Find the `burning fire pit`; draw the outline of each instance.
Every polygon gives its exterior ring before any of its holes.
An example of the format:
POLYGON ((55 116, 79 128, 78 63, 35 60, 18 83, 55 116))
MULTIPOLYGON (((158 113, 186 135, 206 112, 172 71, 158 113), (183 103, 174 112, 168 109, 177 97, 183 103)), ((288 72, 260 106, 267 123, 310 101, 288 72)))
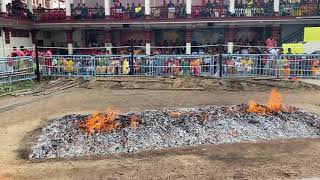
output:
POLYGON ((300 109, 285 106, 280 103, 280 94, 273 90, 266 106, 260 105, 251 100, 248 104, 220 107, 213 107, 185 108, 170 110, 153 110, 135 113, 131 113, 120 114, 110 109, 105 113, 94 113, 91 115, 69 115, 54 121, 44 128, 40 136, 37 144, 34 148, 30 158, 34 159, 59 158, 94 155, 105 155, 115 153, 132 153, 144 150, 148 150, 175 147, 193 146, 201 144, 216 144, 242 142, 283 138, 306 137, 318 137, 320 134, 320 117, 314 114, 306 112, 300 109))

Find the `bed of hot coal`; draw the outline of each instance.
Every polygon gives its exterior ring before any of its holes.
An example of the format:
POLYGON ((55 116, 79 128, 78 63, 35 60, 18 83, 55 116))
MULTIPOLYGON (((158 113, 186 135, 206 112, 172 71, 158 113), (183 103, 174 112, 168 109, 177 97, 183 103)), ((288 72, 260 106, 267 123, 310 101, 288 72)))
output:
POLYGON ((291 112, 282 112, 265 115, 246 112, 246 105, 237 105, 239 106, 217 107, 206 107, 185 109, 153 110, 136 113, 140 125, 136 128, 130 127, 129 119, 132 113, 120 114, 117 118, 121 125, 118 129, 108 132, 88 134, 78 125, 91 115, 68 115, 60 119, 52 121, 48 126, 44 128, 30 157, 33 159, 62 158, 93 155, 104 155, 116 153, 132 153, 140 151, 173 147, 178 147, 193 146, 203 144, 216 144, 242 142, 276 139, 303 137, 320 137, 320 117, 314 114, 306 112, 300 109, 296 109, 291 112), (178 113, 178 116, 172 116, 172 112, 178 113))

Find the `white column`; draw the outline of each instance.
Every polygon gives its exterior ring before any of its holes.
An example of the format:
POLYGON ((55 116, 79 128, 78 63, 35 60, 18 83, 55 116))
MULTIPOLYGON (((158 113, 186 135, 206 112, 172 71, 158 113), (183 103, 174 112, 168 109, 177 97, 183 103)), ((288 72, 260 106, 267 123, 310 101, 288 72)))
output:
POLYGON ((68 43, 68 54, 71 55, 73 54, 73 44, 72 43, 68 43))
POLYGON ((146 43, 146 54, 149 55, 151 54, 151 43, 146 43))
POLYGON ((151 14, 150 7, 150 0, 145 0, 145 15, 150 15, 151 14))
POLYGON ((1 49, 0 53, 0 57, 6 57, 7 55, 6 50, 5 46, 6 48, 5 39, 5 34, 2 28, 0 28, 1 37, 0 38, 1 42, 0 42, 3 46, 3 48, 0 48, 1 49))
POLYGON ((0 13, 3 14, 1 13, 6 13, 6 4, 5 0, 0 0, 1 4, 1 8, 0 13))
POLYGON ((27 0, 27 6, 29 10, 29 11, 33 13, 33 0, 27 0))
POLYGON ((275 13, 279 13, 280 7, 280 0, 274 0, 274 11, 275 13))
POLYGON ((110 16, 110 0, 104 0, 105 14, 105 16, 110 16))
POLYGON ((186 43, 186 54, 191 54, 191 43, 186 43))
POLYGON ((228 53, 233 54, 233 52, 234 42, 228 42, 227 46, 228 48, 228 53))
POLYGON ((187 15, 191 15, 192 11, 192 0, 186 0, 186 11, 187 15))
POLYGON ((229 8, 229 12, 232 14, 236 13, 235 12, 235 0, 230 0, 229 8))
POLYGON ((66 16, 69 17, 71 16, 71 7, 70 0, 66 0, 65 2, 66 10, 66 16))

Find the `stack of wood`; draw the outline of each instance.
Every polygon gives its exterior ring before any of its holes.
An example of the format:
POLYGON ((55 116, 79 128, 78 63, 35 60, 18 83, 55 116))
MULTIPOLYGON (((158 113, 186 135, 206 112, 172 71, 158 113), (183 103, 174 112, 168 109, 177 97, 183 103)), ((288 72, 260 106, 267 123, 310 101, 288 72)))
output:
POLYGON ((54 80, 38 86, 34 89, 32 89, 28 91, 16 94, 11 94, 14 96, 22 96, 29 95, 38 96, 51 94, 64 90, 74 87, 78 86, 80 82, 79 81, 78 79, 72 79, 61 78, 54 80))

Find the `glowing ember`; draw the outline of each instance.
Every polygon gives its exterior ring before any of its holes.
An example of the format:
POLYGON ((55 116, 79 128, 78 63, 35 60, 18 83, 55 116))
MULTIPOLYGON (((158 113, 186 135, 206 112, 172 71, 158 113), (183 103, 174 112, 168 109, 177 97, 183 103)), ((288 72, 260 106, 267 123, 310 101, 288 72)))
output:
POLYGON ((101 114, 97 112, 94 112, 91 117, 87 119, 82 123, 81 122, 80 127, 84 129, 87 133, 104 132, 108 132, 119 128, 120 124, 120 123, 116 121, 116 119, 118 115, 118 113, 109 108, 106 114, 101 114))
POLYGON ((131 118, 130 119, 130 126, 133 128, 137 128, 139 124, 138 119, 136 114, 132 114, 131 118))
POLYGON ((203 112, 205 113, 202 113, 202 122, 205 123, 207 122, 209 118, 209 114, 207 112, 203 112))
POLYGON ((178 118, 181 114, 182 113, 176 112, 170 112, 170 116, 173 118, 178 118))
POLYGON ((273 89, 271 92, 269 99, 267 103, 267 106, 258 105, 255 101, 251 100, 248 104, 247 111, 250 112, 260 114, 266 114, 278 112, 287 112, 288 110, 285 106, 281 104, 281 97, 280 93, 273 89))

